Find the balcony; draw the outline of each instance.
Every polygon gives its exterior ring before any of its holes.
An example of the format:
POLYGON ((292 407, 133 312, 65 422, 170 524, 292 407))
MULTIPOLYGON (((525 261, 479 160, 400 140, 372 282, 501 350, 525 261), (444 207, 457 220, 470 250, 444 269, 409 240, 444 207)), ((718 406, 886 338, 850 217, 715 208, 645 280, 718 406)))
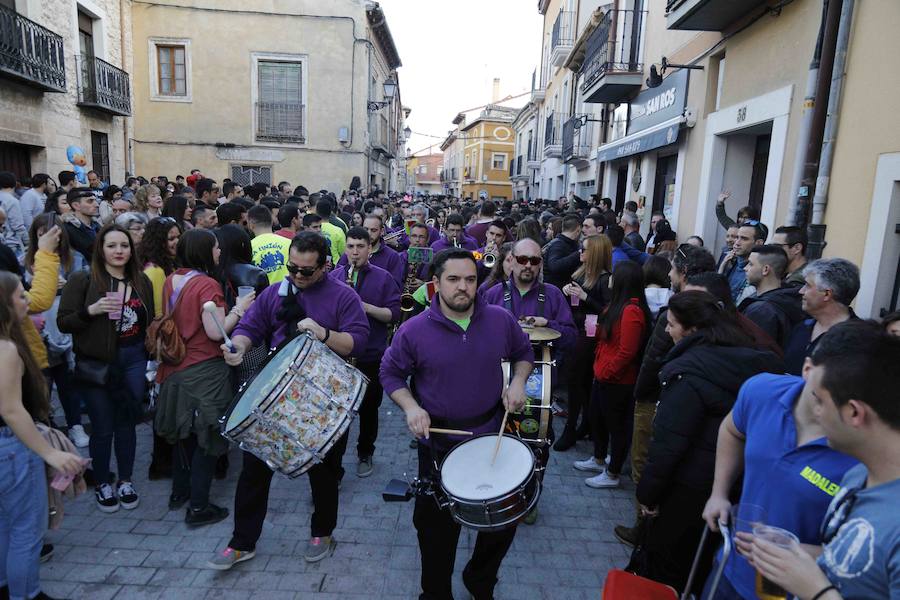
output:
POLYGON ((476 177, 476 167, 465 167, 463 171, 463 178, 465 181, 470 183, 475 181, 476 177))
POLYGON ((525 156, 519 154, 513 161, 513 167, 510 173, 510 179, 513 181, 527 181, 529 175, 525 166, 525 156))
POLYGON ((574 44, 574 12, 561 10, 553 26, 551 40, 550 63, 554 66, 561 67, 565 61, 574 44))
POLYGON ((557 158, 561 157, 562 147, 562 132, 564 123, 568 120, 568 115, 561 113, 554 113, 547 116, 545 124, 545 133, 544 154, 546 158, 557 158))
POLYGON ((667 29, 686 30, 721 31, 733 23, 759 7, 767 3, 766 0, 744 0, 737 2, 733 0, 668 0, 666 7, 667 29))
POLYGON ((586 102, 593 103, 618 103, 628 99, 641 88, 643 80, 643 65, 641 61, 641 34, 647 11, 619 10, 612 10, 605 15, 588 39, 585 58, 580 71, 582 78, 581 92, 586 102))
POLYGON ((578 169, 584 168, 590 164, 590 155, 594 141, 593 128, 595 121, 588 121, 593 115, 575 115, 563 124, 561 158, 565 163, 572 164, 578 169))
POLYGON ((46 92, 65 92, 66 87, 63 42, 61 36, 3 6, 0 6, 0 74, 46 92))
POLYGON ((78 105, 97 109, 117 116, 130 116, 130 82, 128 73, 98 58, 92 56, 78 55, 76 59, 78 79, 78 105))
POLYGON ((298 143, 305 143, 304 121, 304 105, 297 103, 260 102, 256 105, 256 117, 257 121, 256 134, 256 141, 293 144, 298 143))
POLYGON ((391 137, 391 133, 387 116, 380 113, 372 113, 370 117, 369 128, 369 139, 372 149, 380 153, 386 158, 393 158, 395 155, 395 146, 392 142, 391 137))
POLYGON ((546 91, 546 83, 543 82, 538 70, 535 70, 532 75, 531 96, 531 102, 536 103, 543 101, 545 99, 546 91))

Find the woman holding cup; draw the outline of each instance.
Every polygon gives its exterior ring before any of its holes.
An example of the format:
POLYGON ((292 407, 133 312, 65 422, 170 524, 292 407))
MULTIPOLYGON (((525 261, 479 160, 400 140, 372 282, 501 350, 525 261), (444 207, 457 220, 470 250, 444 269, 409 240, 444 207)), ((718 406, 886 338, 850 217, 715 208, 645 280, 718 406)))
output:
POLYGON ((90 270, 74 273, 63 288, 57 319, 59 330, 72 335, 76 362, 74 377, 75 390, 84 399, 93 429, 89 445, 96 485, 96 503, 101 512, 112 513, 121 508, 135 509, 140 499, 131 482, 136 449, 136 423, 141 419, 141 402, 144 396, 147 356, 144 346, 146 329, 155 314, 151 283, 140 270, 131 239, 127 231, 113 223, 101 228, 96 237, 90 270), (110 462, 114 445, 118 474, 117 482, 111 480, 110 462))

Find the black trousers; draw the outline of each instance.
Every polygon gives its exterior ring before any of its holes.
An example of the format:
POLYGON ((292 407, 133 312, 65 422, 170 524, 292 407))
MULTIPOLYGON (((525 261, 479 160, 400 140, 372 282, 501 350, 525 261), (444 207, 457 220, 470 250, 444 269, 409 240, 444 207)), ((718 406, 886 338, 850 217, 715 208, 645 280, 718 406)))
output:
MULTIPOLYGON (((229 546, 237 550, 246 551, 254 550, 261 533, 267 510, 269 493, 273 472, 264 462, 248 452, 243 452, 243 466, 236 489, 234 511, 234 530, 229 546)), ((345 433, 327 453, 323 462, 315 465, 308 472, 312 493, 314 508, 311 520, 311 537, 321 537, 330 536, 336 526, 339 500, 338 485, 344 474, 344 470, 341 465, 341 460, 346 448, 349 433, 345 433)))
MULTIPOLYGON (((421 588, 420 600, 453 600, 452 589, 452 578, 461 526, 453 520, 448 510, 439 508, 433 497, 416 496, 413 521, 417 531, 421 560, 421 588)), ((515 527, 499 532, 478 532, 474 551, 463 572, 464 584, 476 600, 489 600, 493 598, 493 590, 497 582, 497 576, 501 563, 513 541, 516 531, 515 527)), ((419 477, 436 479, 431 449, 421 443, 418 447, 419 477)))
POLYGON ((206 455, 202 449, 198 448, 196 436, 192 434, 187 438, 179 441, 175 444, 173 452, 173 476, 172 493, 179 495, 189 495, 191 508, 199 510, 205 508, 209 502, 209 493, 216 464, 219 457, 206 455))
POLYGON ((379 423, 379 409, 382 403, 383 395, 383 390, 379 377, 380 363, 380 358, 372 362, 359 362, 356 366, 361 372, 369 378, 369 383, 365 393, 358 413, 359 423, 359 434, 357 448, 357 454, 359 458, 373 456, 375 449, 375 441, 377 440, 379 423))
POLYGON ((593 370, 594 351, 596 346, 596 339, 580 336, 573 351, 569 354, 571 366, 568 381, 568 416, 563 436, 575 437, 580 429, 589 429, 589 412, 592 386, 594 381, 593 370), (583 410, 582 424, 579 428, 578 421, 583 410))
MULTIPOLYGON (((634 406, 633 385, 628 385, 597 382, 595 388, 596 392, 591 406, 592 420, 601 420, 608 435, 610 448, 610 458, 609 471, 616 476, 620 474, 630 446, 633 427, 634 406)), ((600 449, 601 453, 597 454, 598 448, 595 441, 595 457, 602 459, 604 456, 605 446, 600 449)))

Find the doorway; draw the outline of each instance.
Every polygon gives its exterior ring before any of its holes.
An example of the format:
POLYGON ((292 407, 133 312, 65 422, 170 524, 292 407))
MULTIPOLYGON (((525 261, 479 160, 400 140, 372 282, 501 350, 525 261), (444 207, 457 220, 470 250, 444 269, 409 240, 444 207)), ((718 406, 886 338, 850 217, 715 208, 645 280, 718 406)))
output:
POLYGON ((665 215, 667 220, 671 220, 672 207, 674 202, 677 167, 677 155, 659 156, 657 159, 653 192, 652 212, 661 212, 665 215))
POLYGON ((618 167, 617 172, 615 199, 615 205, 614 209, 618 214, 624 209, 624 205, 626 201, 627 195, 628 164, 626 163, 618 167))
POLYGON ((31 155, 30 148, 24 145, 7 142, 0 142, 0 171, 8 171, 13 173, 17 176, 17 181, 24 177, 31 175, 31 155))

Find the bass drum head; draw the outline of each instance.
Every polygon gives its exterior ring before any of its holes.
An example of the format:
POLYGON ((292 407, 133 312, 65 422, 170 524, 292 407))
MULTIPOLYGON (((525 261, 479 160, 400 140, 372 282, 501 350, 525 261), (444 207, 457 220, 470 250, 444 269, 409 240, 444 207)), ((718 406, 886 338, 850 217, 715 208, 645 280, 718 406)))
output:
POLYGON ((229 431, 240 424, 250 415, 253 408, 268 397, 276 385, 284 376, 297 356, 305 338, 297 337, 269 358, 253 379, 249 381, 240 393, 240 398, 234 406, 225 425, 225 431, 229 431))
POLYGON ((497 434, 486 434, 457 444, 446 456, 440 468, 441 485, 449 495, 463 500, 478 501, 500 497, 517 488, 530 477, 534 469, 534 455, 526 444, 511 436, 504 434, 495 462, 491 466, 491 460, 497 440, 497 434))

